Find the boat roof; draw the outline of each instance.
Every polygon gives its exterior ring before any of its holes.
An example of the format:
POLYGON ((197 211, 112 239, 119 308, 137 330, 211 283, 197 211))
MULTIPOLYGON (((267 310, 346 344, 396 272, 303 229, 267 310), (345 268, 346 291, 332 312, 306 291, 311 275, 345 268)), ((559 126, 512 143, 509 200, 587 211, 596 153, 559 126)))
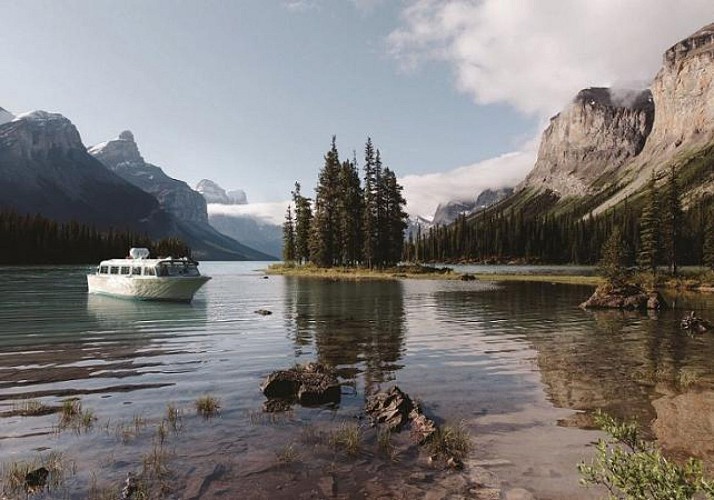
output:
POLYGON ((186 257, 180 258, 169 257, 152 259, 141 258, 135 259, 128 257, 126 258, 112 259, 101 261, 99 265, 138 266, 138 265, 149 266, 155 266, 160 263, 165 262, 181 262, 197 264, 199 263, 186 257))

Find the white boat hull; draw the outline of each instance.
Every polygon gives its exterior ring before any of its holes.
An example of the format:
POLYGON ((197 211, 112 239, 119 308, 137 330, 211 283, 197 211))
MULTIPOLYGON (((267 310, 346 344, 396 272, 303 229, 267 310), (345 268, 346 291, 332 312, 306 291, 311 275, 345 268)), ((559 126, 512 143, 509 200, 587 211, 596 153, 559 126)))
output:
POLYGON ((87 278, 89 293, 142 300, 156 300, 190 302, 196 292, 211 277, 205 276, 169 276, 165 277, 143 276, 104 275, 90 274, 87 278))

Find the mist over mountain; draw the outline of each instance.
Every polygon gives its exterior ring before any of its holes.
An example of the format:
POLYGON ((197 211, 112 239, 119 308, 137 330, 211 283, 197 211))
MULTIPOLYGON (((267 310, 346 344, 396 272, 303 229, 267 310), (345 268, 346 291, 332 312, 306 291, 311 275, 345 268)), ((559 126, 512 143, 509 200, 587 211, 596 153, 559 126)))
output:
POLYGON ((211 225, 222 233, 234 238, 238 239, 251 247, 277 258, 282 255, 282 227, 269 218, 249 211, 250 206, 247 202, 247 196, 243 190, 226 191, 214 181, 207 179, 203 179, 197 185, 196 189, 205 199, 208 203, 208 219, 211 225))

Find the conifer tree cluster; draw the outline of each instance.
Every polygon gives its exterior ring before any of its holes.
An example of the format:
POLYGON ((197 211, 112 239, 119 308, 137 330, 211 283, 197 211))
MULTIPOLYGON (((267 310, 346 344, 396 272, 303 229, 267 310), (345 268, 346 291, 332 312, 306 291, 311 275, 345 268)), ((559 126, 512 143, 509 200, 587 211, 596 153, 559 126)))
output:
POLYGON ((407 215, 404 210, 406 202, 394 172, 382 164, 380 151, 374 147, 370 138, 366 141, 363 171, 364 184, 361 183, 356 158, 341 161, 334 136, 331 145, 324 158, 324 166, 319 172, 314 201, 302 195, 300 183, 296 183, 283 227, 283 260, 303 264, 310 262, 321 267, 346 266, 384 267, 396 264, 402 257, 407 215))
POLYGON ((521 203, 494 207, 469 218, 462 216, 450 225, 431 228, 424 233, 418 230, 406 243, 404 260, 423 262, 456 262, 467 261, 503 263, 508 261, 561 264, 598 264, 603 247, 616 229, 626 250, 622 257, 622 264, 629 267, 635 265, 654 274, 660 266, 676 274, 679 265, 706 265, 714 269, 714 197, 705 197, 690 202, 688 211, 683 211, 681 180, 673 168, 667 171, 653 174, 643 194, 634 200, 627 200, 595 217, 582 209, 566 207, 556 211, 556 200, 544 193, 532 197, 521 203))
POLYGON ((191 256, 190 248, 177 238, 167 238, 153 242, 145 235, 124 231, 111 230, 103 232, 93 227, 73 221, 66 223, 62 223, 37 215, 21 215, 12 211, 0 211, 0 265, 37 264, 92 264, 108 258, 125 256, 130 247, 146 247, 155 256, 191 256))

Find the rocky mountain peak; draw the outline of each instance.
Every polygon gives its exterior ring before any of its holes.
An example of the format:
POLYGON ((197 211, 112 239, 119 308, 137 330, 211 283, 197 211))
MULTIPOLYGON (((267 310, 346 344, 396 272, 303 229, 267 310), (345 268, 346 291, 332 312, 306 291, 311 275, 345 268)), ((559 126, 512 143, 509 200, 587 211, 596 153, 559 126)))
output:
POLYGON ((551 190, 561 197, 586 195, 591 191, 595 180, 618 168, 641 152, 652 129, 655 113, 655 106, 650 89, 640 90, 597 88, 591 88, 580 91, 565 110, 551 119, 550 124, 543 134, 536 164, 520 187, 533 187, 539 190, 551 190))
POLYGON ((219 185, 214 181, 207 179, 202 179, 196 186, 196 190, 205 198, 207 203, 234 205, 247 204, 247 196, 243 190, 235 190, 227 192, 219 185))
POLYGON ((132 132, 129 130, 124 130, 119 134, 118 139, 121 140, 126 141, 135 142, 134 136, 132 132))
MULTIPOLYGON (((18 155, 27 159, 33 158, 38 155, 45 155, 51 150, 56 154, 66 154, 70 151, 77 149, 84 150, 79 132, 69 119, 58 113, 51 113, 40 110, 21 114, 3 123, 0 129, 0 146, 15 149, 18 155)), ((5 118, 13 115, 3 109, 5 118)))
POLYGON ((674 45, 664 53, 664 66, 672 68, 686 58, 693 57, 708 53, 710 58, 714 52, 714 22, 702 28, 690 36, 674 45))
POLYGON ((0 125, 1 125, 8 122, 13 120, 15 117, 13 114, 1 107, 0 108, 0 125))

